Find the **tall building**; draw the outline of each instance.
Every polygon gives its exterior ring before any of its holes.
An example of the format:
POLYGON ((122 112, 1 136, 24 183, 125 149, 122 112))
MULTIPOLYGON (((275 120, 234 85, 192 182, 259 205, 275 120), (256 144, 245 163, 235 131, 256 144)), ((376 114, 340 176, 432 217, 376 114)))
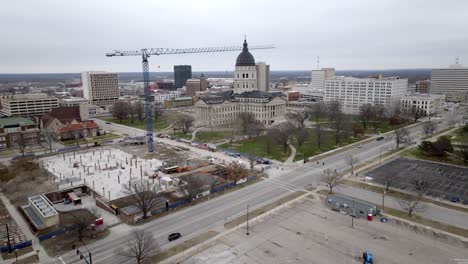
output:
POLYGON ((415 88, 415 92, 418 93, 430 93, 430 80, 419 80, 421 81, 416 81, 415 88))
POLYGON ((186 95, 191 96, 193 96, 197 93, 195 92, 204 91, 208 88, 208 82, 204 75, 203 74, 199 77, 201 78, 196 78, 188 79, 186 83, 186 95))
POLYGON ((118 99, 120 95, 118 83, 118 73, 98 72, 82 72, 83 96, 85 99, 89 100, 90 104, 102 107, 113 105, 118 99))
POLYGON ((468 93, 468 68, 463 66, 459 64, 455 64, 447 68, 433 69, 431 75, 431 93, 438 94, 446 94, 446 100, 452 102, 458 102, 462 101, 466 93, 468 93))
POLYGON ((8 98, 2 99, 2 107, 1 114, 5 116, 35 116, 40 115, 46 113, 50 110, 59 106, 58 98, 50 96, 41 92, 36 94, 19 94, 8 98))
POLYGON ((259 62, 256 64, 257 78, 257 84, 258 90, 263 91, 269 91, 269 83, 270 69, 270 65, 269 65, 264 62, 259 62))
POLYGON ((234 78, 234 89, 236 92, 249 91, 258 90, 257 81, 257 67, 253 55, 249 52, 248 47, 246 40, 244 40, 242 52, 238 56, 236 60, 234 78))
POLYGON ((186 82, 187 80, 192 78, 192 72, 191 65, 175 65, 174 68, 174 84, 175 88, 180 88, 184 86, 186 86, 186 82))
POLYGON ((360 107, 365 104, 381 104, 389 108, 398 104, 401 97, 407 93, 408 84, 408 80, 397 77, 384 77, 380 76, 375 78, 359 78, 339 76, 336 76, 325 80, 325 86, 324 101, 338 101, 342 104, 343 110, 346 113, 354 114, 359 112, 360 107))
POLYGON ((323 91, 325 88, 325 80, 331 78, 335 76, 335 69, 333 68, 323 68, 320 70, 312 70, 311 76, 311 80, 310 89, 313 91, 323 91))

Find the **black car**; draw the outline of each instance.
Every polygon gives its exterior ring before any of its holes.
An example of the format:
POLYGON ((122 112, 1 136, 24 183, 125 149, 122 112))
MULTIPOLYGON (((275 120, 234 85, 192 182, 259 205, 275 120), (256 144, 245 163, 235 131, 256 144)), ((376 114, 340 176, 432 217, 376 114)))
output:
POLYGON ((379 137, 375 140, 380 141, 384 139, 384 137, 382 136, 380 137, 379 137))
POLYGON ((176 240, 182 237, 180 233, 172 233, 168 236, 168 240, 171 241, 176 240))

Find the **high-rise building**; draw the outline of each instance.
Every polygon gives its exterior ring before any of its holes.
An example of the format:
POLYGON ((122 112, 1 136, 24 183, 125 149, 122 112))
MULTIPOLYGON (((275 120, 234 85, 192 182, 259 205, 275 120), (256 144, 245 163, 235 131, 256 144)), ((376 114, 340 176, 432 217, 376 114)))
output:
POLYGON ((270 69, 270 65, 269 65, 264 62, 259 62, 256 64, 257 78, 257 84, 258 90, 263 91, 269 91, 269 83, 270 69))
POLYGON ((446 94, 446 100, 452 102, 458 102, 462 101, 468 91, 468 68, 463 66, 459 64, 455 64, 447 68, 433 69, 431 75, 431 83, 430 92, 436 94, 446 94))
POLYGON ((191 65, 175 65, 174 68, 174 84, 175 88, 180 88, 184 86, 186 86, 186 82, 187 80, 192 78, 192 72, 191 65))
POLYGON ((40 115, 46 113, 53 108, 59 107, 59 103, 58 98, 50 96, 41 92, 36 94, 19 94, 8 98, 2 99, 2 109, 1 114, 5 116, 35 116, 40 115))
POLYGON ((312 70, 311 76, 311 80, 310 89, 314 91, 323 91, 325 88, 325 80, 329 78, 331 78, 335 76, 335 69, 333 68, 323 68, 320 70, 312 70))
POLYGON ((119 98, 120 94, 118 83, 118 73, 98 72, 82 72, 83 96, 85 99, 89 100, 90 104, 102 107, 113 105, 119 98))
POLYGON ((186 95, 191 96, 193 96, 197 93, 195 92, 204 91, 208 88, 208 82, 206 78, 202 73, 201 76, 198 78, 196 78, 188 79, 186 83, 186 95))
POLYGON ((253 55, 249 52, 248 47, 246 40, 244 40, 243 49, 241 53, 238 56, 236 60, 234 79, 234 89, 237 93, 245 91, 252 91, 258 89, 257 84, 257 67, 253 55))
POLYGON ((430 80, 419 80, 421 81, 416 81, 415 88, 415 92, 418 93, 430 93, 430 80))
POLYGON ((361 106, 365 104, 381 104, 389 108, 398 104, 401 97, 407 93, 408 85, 408 79, 402 79, 398 77, 384 77, 380 76, 375 78, 359 78, 339 76, 336 76, 325 80, 325 86, 324 101, 339 101, 341 104, 344 112, 352 114, 358 113, 361 106))

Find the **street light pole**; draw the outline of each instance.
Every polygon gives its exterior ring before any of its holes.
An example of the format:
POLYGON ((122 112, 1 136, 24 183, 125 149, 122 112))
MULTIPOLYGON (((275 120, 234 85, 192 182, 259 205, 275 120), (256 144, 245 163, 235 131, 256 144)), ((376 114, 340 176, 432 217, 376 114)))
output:
POLYGON ((246 214, 247 218, 247 230, 246 235, 249 236, 249 205, 247 205, 247 216, 246 214))
POLYGON ((351 216, 351 221, 352 219, 351 223, 351 227, 354 228, 354 224, 355 210, 354 200, 352 200, 353 206, 353 214, 351 216))
POLYGON ((382 148, 380 145, 379 152, 379 166, 381 164, 382 152, 382 148))

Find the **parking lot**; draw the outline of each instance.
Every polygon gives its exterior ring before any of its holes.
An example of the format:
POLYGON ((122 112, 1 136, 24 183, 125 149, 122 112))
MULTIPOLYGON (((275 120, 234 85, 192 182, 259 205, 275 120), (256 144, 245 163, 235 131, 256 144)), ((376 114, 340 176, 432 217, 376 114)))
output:
POLYGON ((418 230, 396 224, 391 220, 385 223, 378 221, 370 222, 364 219, 355 219, 354 228, 350 228, 351 218, 325 207, 324 201, 307 197, 280 210, 265 216, 258 222, 251 223, 248 237, 244 227, 223 236, 201 250, 195 255, 184 260, 178 259, 179 263, 187 264, 204 263, 243 263, 247 264, 270 263, 326 263, 335 264, 340 263, 355 264, 362 263, 362 251, 369 250, 374 256, 374 263, 397 264, 410 264, 431 263, 458 264, 462 260, 468 258, 467 246, 457 242, 450 242, 429 234, 424 235, 418 230))
POLYGON ((411 183, 410 183, 412 176, 418 176, 429 177, 431 181, 431 185, 427 194, 434 197, 450 200, 454 198, 459 198, 463 204, 468 204, 468 168, 414 159, 404 158, 399 157, 365 174, 365 176, 370 177, 376 182, 380 184, 385 184, 385 177, 388 175, 392 176, 391 187, 411 191, 411 183))

